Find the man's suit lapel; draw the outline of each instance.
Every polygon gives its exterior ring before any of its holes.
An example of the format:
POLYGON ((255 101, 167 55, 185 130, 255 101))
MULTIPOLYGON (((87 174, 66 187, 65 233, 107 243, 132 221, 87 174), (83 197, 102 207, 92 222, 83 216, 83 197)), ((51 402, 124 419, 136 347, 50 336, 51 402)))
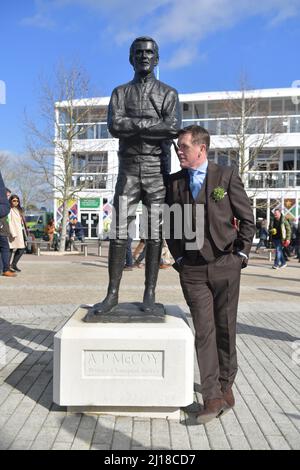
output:
POLYGON ((207 212, 209 217, 210 211, 214 206, 212 205, 215 204, 211 196, 214 189, 220 185, 221 173, 217 165, 213 164, 215 163, 208 162, 207 177, 206 192, 206 196, 207 212))

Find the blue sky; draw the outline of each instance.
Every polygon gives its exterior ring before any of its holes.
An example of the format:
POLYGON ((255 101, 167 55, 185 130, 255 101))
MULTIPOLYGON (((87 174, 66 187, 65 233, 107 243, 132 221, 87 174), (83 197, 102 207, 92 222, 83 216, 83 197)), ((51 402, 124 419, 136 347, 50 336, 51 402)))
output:
POLYGON ((0 8, 1 21, 0 78, 6 84, 6 104, 0 104, 0 150, 22 155, 25 150, 25 139, 23 121, 24 109, 38 121, 39 75, 50 76, 58 62, 71 63, 76 60, 82 64, 90 77, 95 95, 108 97, 114 87, 131 79, 133 72, 128 60, 128 50, 133 39, 139 35, 150 35, 156 39, 160 47, 160 79, 173 86, 181 93, 238 89, 241 73, 246 73, 250 86, 256 88, 290 87, 293 81, 300 79, 299 55, 300 33, 300 0, 149 0, 145 2, 133 0, 2 0, 0 8))

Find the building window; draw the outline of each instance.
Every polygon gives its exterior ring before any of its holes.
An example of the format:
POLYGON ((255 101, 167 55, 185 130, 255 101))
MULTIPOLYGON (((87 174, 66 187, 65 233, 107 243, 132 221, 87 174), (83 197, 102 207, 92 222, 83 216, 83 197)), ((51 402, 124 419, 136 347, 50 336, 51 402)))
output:
POLYGON ((85 171, 86 163, 86 155, 84 154, 74 154, 73 157, 73 171, 76 172, 83 172, 85 171))
POLYGON ((98 153, 84 154, 73 154, 73 173, 107 173, 108 169, 108 152, 96 152, 98 153))
POLYGON ((102 124, 97 124, 96 129, 96 138, 99 139, 107 139, 109 136, 108 131, 107 124, 101 123, 102 124))
POLYGON ((59 112, 59 123, 62 124, 70 124, 71 122, 74 124, 79 121, 76 119, 78 118, 78 114, 77 110, 71 107, 67 109, 60 109, 59 112))
POLYGON ((287 131, 287 124, 288 124, 284 118, 282 117, 280 118, 271 118, 267 119, 267 133, 277 134, 278 133, 286 133, 287 131))
POLYGON ((194 107, 195 117, 198 118, 203 118, 205 115, 205 103, 195 103, 194 107))
MULTIPOLYGON (((296 168, 299 172, 300 170, 300 149, 297 149, 296 152, 296 168)), ((300 172, 298 173, 296 173, 296 186, 300 186, 300 172)), ((299 210, 299 214, 300 216, 300 212, 299 210)))
POLYGON ((299 170, 300 170, 300 149, 297 149, 297 158, 296 169, 299 170))
POLYGON ((77 115, 76 122, 79 123, 87 123, 91 122, 89 116, 89 109, 84 107, 82 107, 77 109, 77 115))
POLYGON ((220 134, 223 135, 239 135, 241 131, 240 128, 241 123, 240 119, 227 119, 229 120, 224 119, 226 120, 221 120, 219 121, 220 125, 220 134))
POLYGON ((94 127, 90 125, 78 125, 77 128, 77 138, 80 139, 93 139, 94 137, 94 127))
POLYGON ((283 170, 286 171, 293 171, 294 169, 294 149, 283 150, 283 170))
POLYGON ((217 153, 217 163, 222 166, 228 166, 228 152, 226 151, 218 150, 217 153))
POLYGON ((194 106, 189 104, 189 103, 182 103, 182 115, 183 119, 188 119, 192 117, 192 106, 194 106))
POLYGON ((107 118, 107 108, 93 108, 89 110, 89 122, 91 123, 95 123, 106 122, 107 118))
POLYGON ((218 121, 216 120, 211 120, 213 121, 208 121, 204 124, 207 124, 204 126, 211 136, 212 135, 216 135, 218 134, 217 127, 218 121))
POLYGON ((259 99, 257 104, 258 106, 258 115, 265 116, 267 116, 269 113, 269 100, 267 99, 259 99))
POLYGON ((208 152, 208 161, 213 162, 215 162, 215 152, 216 151, 212 150, 208 152))
POLYGON ((262 149, 260 152, 256 149, 250 149, 250 163, 249 165, 251 170, 256 171, 276 171, 279 169, 279 165, 280 153, 278 149, 262 149))
POLYGON ((207 117, 210 118, 218 117, 219 111, 219 102, 217 101, 209 101, 207 104, 207 117))
POLYGON ((293 115, 297 114, 297 105, 293 103, 292 98, 293 97, 289 97, 284 99, 284 114, 288 114, 293 115))
POLYGON ((106 152, 98 152, 100 153, 90 154, 88 155, 87 172, 90 173, 107 173, 108 167, 108 153, 106 152))
POLYGON ((221 104, 220 112, 223 117, 240 117, 242 112, 242 101, 239 99, 230 99, 228 100, 222 101, 221 104))
POLYGON ((289 118, 290 122, 290 132, 294 133, 295 131, 296 133, 300 132, 300 117, 291 117, 289 118))
POLYGON ((282 115, 283 113, 283 100, 281 99, 271 99, 271 110, 270 114, 273 115, 282 115))

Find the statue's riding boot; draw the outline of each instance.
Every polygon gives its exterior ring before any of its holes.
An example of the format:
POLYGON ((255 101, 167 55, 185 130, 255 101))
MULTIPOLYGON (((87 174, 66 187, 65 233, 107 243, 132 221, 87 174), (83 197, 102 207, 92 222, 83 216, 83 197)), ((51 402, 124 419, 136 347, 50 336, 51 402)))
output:
POLYGON ((110 241, 108 261, 109 271, 109 282, 107 294, 103 302, 98 303, 93 306, 94 312, 100 314, 108 313, 112 310, 118 305, 118 298, 119 288, 122 276, 122 272, 124 267, 126 254, 127 240, 121 240, 117 239, 110 241))
POLYGON ((152 240, 147 240, 146 243, 145 273, 145 286, 142 309, 146 312, 150 312, 154 310, 155 306, 155 289, 157 281, 158 275, 161 256, 162 246, 162 241, 152 240))

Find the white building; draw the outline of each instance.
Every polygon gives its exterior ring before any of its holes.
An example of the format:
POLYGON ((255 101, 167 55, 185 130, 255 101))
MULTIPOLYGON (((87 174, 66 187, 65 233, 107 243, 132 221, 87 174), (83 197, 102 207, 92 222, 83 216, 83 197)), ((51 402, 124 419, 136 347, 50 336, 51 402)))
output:
MULTIPOLYGON (((245 188, 252 201, 255 219, 270 218, 270 210, 276 206, 284 208, 285 215, 292 219, 300 217, 300 95, 298 88, 283 88, 230 92, 210 92, 179 95, 182 108, 182 127, 195 123, 207 128, 211 135, 211 145, 209 153, 209 159, 223 165, 235 164, 239 147, 236 127, 244 124, 244 151, 246 166, 244 177, 245 188), (246 112, 251 106, 251 113, 246 112), (242 115, 247 116, 243 121, 242 115)), ((80 188, 70 208, 83 224, 88 238, 95 238, 101 230, 107 231, 110 220, 111 204, 118 171, 118 140, 111 137, 107 129, 106 119, 109 97, 76 100, 75 105, 79 110, 88 109, 83 122, 77 123, 80 128, 80 134, 74 142, 73 165, 73 186, 80 188)), ((65 104, 61 102, 56 105, 56 114, 61 132, 56 135, 63 135, 65 123, 63 117, 65 104)), ((180 169, 175 152, 172 148, 171 173, 180 169)), ((56 221, 60 220, 59 205, 56 201, 56 221)))

